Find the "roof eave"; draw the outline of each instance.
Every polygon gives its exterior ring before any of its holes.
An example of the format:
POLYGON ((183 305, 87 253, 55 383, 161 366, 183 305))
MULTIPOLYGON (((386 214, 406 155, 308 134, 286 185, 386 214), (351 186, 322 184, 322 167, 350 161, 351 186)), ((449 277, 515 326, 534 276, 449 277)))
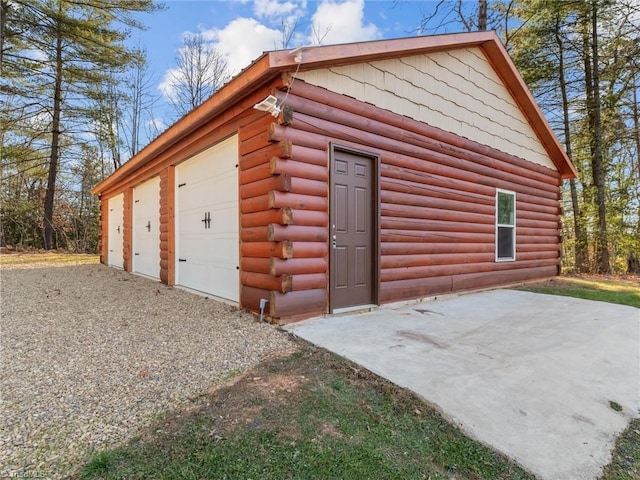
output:
MULTIPOLYGON (((494 32, 473 32, 430 36, 405 38, 323 46, 302 47, 302 62, 301 69, 307 70, 311 69, 377 60, 382 60, 404 56, 416 55, 445 50, 453 47, 462 48, 480 45, 487 41, 497 38, 494 32)), ((290 51, 275 51, 269 53, 272 68, 297 68, 295 57, 290 51)))
POLYGON ((564 150, 524 81, 500 40, 494 34, 494 39, 481 44, 481 49, 498 74, 502 78, 503 82, 510 91, 513 97, 528 120, 560 174, 562 179, 576 178, 578 173, 564 150))
POLYGON ((240 100, 265 83, 278 73, 270 68, 269 54, 264 54, 246 69, 239 74, 207 100, 184 116, 162 133, 127 162, 91 190, 92 194, 99 194, 107 189, 129 174, 142 166, 168 148, 240 100))
MULTIPOLYGON (((310 47, 302 51, 302 69, 307 70, 332 66, 398 57, 423 54, 455 48, 480 47, 517 102, 553 161, 563 179, 577 177, 577 172, 556 137, 512 61, 495 32, 489 31, 396 39, 348 44, 310 47)), ((197 107, 175 123, 111 175, 91 190, 93 194, 103 192, 165 150, 283 71, 298 67, 295 56, 289 51, 275 51, 264 54, 201 105, 197 107)))

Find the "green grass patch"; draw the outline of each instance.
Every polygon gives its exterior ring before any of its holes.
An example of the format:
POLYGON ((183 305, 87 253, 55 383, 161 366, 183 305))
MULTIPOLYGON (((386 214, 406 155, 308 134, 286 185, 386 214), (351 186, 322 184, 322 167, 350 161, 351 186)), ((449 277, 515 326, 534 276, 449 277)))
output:
POLYGON ((640 419, 635 419, 617 440, 611 463, 606 468, 600 480, 636 480, 640 479, 640 419))
POLYGON ((288 357, 263 363, 233 383, 199 399, 195 407, 187 411, 170 413, 126 446, 95 455, 77 475, 84 479, 175 479, 198 478, 233 479, 433 479, 531 479, 535 478, 503 456, 470 439, 411 393, 395 386, 337 356, 305 344, 299 352, 288 357))
POLYGON ((640 308, 640 280, 617 279, 593 277, 575 277, 565 276, 538 283, 530 284, 519 287, 517 289, 538 293, 559 295, 618 304, 631 306, 640 308))

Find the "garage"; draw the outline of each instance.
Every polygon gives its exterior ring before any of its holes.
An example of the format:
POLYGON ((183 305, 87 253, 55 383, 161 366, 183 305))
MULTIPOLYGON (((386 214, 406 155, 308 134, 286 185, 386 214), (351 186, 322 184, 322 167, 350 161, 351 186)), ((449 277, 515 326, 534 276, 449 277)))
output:
POLYGON ((159 207, 160 183, 159 177, 155 177, 135 188, 133 192, 133 256, 133 264, 132 268, 134 272, 157 279, 159 278, 160 268, 159 207))
POLYGON ((239 275, 238 270, 239 250, 238 201, 238 144, 237 135, 233 135, 176 167, 176 229, 176 284, 193 290, 236 302, 239 300, 239 275))
POLYGON ((124 230, 123 225, 124 203, 124 194, 119 194, 109 199, 108 204, 108 265, 119 268, 124 268, 123 255, 123 238, 124 230))
MULTIPOLYGON (((560 187, 564 179, 574 178, 577 173, 494 31, 418 37, 349 44, 267 52, 197 108, 177 122, 92 191, 108 198, 124 192, 124 269, 133 271, 133 188, 159 176, 160 281, 231 301, 283 323, 354 308, 362 308, 555 276, 561 265, 560 187)), ((107 227, 102 229, 102 261, 106 262, 107 227)))

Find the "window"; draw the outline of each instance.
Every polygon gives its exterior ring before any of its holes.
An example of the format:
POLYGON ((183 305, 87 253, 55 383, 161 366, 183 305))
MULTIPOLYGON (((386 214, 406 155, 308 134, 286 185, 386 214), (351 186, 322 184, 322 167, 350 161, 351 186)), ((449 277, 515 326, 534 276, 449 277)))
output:
POLYGON ((496 190, 496 261, 515 260, 515 241, 516 243, 515 228, 516 207, 515 198, 515 192, 500 190, 496 190))

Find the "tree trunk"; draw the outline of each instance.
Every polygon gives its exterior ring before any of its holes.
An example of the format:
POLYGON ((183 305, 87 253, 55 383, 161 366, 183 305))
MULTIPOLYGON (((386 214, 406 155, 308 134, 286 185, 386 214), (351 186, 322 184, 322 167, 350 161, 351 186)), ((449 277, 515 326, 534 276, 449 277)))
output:
POLYGON ((479 0, 478 11, 478 31, 487 31, 487 0, 479 0))
POLYGON ((9 5, 8 0, 0 0, 0 73, 2 73, 4 69, 3 67, 4 63, 4 48, 5 33, 7 20, 7 16, 9 9, 9 5))
POLYGON ((585 29, 583 34, 586 102, 589 122, 592 179, 596 192, 596 198, 598 221, 595 242, 595 269, 597 273, 610 273, 605 200, 605 179, 602 144, 601 109, 599 87, 599 66, 597 20, 597 0, 593 0, 590 5, 591 25, 585 20, 585 29))
POLYGON ((592 125, 592 141, 594 146, 593 150, 592 163, 594 182, 596 188, 598 209, 598 234, 596 256, 596 268, 598 273, 607 274, 611 272, 608 245, 608 239, 606 215, 605 182, 605 171, 603 155, 603 142, 601 118, 601 110, 599 68, 598 35, 597 0, 593 0, 591 13, 592 17, 592 56, 593 104, 592 114, 590 118, 592 125))
POLYGON ((59 24, 58 27, 56 41, 56 57, 55 70, 54 93, 51 145, 47 186, 45 197, 44 210, 44 249, 49 250, 54 248, 53 233, 54 232, 53 221, 54 207, 57 175, 59 160, 60 117, 62 101, 62 81, 63 77, 62 52, 62 37, 59 24))
POLYGON ((637 79, 639 74, 636 72, 634 76, 633 95, 633 116, 635 137, 636 159, 636 172, 640 181, 640 123, 638 103, 637 93, 638 85, 637 79))
MULTIPOLYGON (((582 225, 582 217, 579 204, 576 183, 576 179, 570 179, 570 189, 572 205, 575 242, 575 249, 574 253, 575 269, 578 272, 583 272, 587 269, 588 249, 588 245, 587 238, 582 225)), ((569 104, 565 74, 564 59, 564 48, 562 40, 560 36, 560 21, 557 17, 555 28, 555 38, 558 49, 558 65, 559 83, 561 92, 563 113, 563 125, 565 141, 565 150, 570 160, 573 160, 570 125, 569 104)))

